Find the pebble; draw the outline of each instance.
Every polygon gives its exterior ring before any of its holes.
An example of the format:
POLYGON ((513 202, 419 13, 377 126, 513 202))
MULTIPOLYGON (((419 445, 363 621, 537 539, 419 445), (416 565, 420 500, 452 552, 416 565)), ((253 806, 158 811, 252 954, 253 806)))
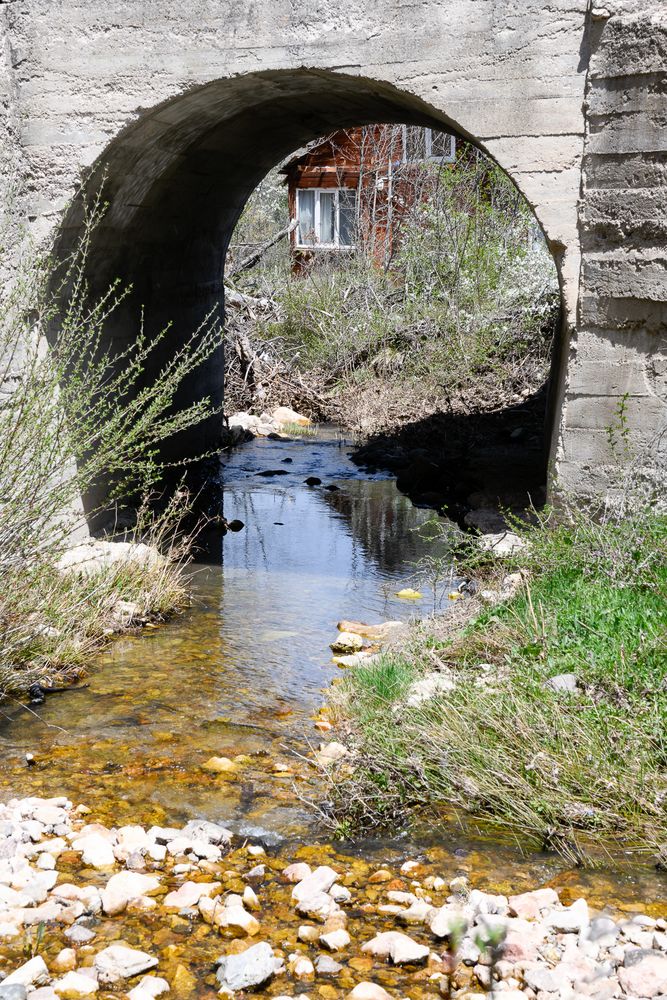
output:
POLYGON ((346 930, 340 928, 338 929, 321 935, 319 940, 322 945, 330 951, 339 951, 344 949, 350 944, 351 940, 350 936, 346 930))

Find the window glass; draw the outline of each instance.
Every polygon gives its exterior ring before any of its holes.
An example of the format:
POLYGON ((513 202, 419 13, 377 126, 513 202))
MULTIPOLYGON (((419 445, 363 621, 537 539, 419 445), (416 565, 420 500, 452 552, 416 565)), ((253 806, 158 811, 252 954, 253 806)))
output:
POLYGON ((426 157, 426 131, 423 127, 409 126, 404 126, 404 152, 403 161, 409 163, 423 161, 426 157))
POLYGON ((334 244, 335 222, 335 191, 320 191, 320 216, 319 241, 323 244, 334 244))
POLYGON ((313 190, 301 189, 297 189, 298 238, 299 245, 312 245, 316 242, 315 225, 315 193, 313 190))
POLYGON ((444 132, 433 130, 431 132, 431 146, 430 155, 434 158, 449 160, 453 159, 454 151, 454 138, 450 135, 444 132))
POLYGON ((353 246, 355 242, 356 214, 356 191, 353 189, 341 189, 339 192, 339 243, 343 246, 353 246))

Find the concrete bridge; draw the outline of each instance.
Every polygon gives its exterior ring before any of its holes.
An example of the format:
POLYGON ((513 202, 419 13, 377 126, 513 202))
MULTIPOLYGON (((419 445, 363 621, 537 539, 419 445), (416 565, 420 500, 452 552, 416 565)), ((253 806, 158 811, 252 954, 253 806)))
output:
MULTIPOLYGON (((91 280, 100 287, 116 276, 135 282, 134 314, 119 318, 111 334, 120 341, 136 328, 136 301, 145 303, 148 322, 155 327, 172 318, 177 336, 191 331, 211 305, 221 305, 225 247, 246 199, 266 171, 290 151, 335 128, 379 121, 443 126, 477 143, 505 169, 530 203, 546 235, 560 275, 564 325, 555 363, 551 469, 562 485, 579 490, 599 489, 614 458, 606 435, 622 398, 633 449, 666 463, 658 433, 667 422, 667 101, 667 0, 347 0, 101 0, 0 0, 0 184, 37 235, 67 246, 82 222, 77 186, 92 175, 89 190, 103 175, 110 207, 91 252, 91 280)), ((213 363, 189 392, 221 393, 222 370, 213 363)))

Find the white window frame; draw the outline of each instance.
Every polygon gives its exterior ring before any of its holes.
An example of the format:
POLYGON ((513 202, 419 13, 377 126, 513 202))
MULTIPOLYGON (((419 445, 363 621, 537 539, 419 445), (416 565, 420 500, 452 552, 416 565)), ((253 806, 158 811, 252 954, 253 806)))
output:
POLYGON ((356 188, 309 188, 296 188, 296 212, 297 226, 296 245, 298 249, 311 250, 325 249, 336 250, 348 250, 355 249, 355 244, 344 244, 340 242, 340 190, 351 191, 356 195, 356 188), (314 223, 313 228, 315 235, 316 243, 302 243, 301 231, 299 222, 300 214, 299 198, 302 191, 314 193, 314 223), (321 204, 320 197, 322 193, 329 195, 334 194, 335 215, 334 220, 334 243, 322 243, 319 238, 321 231, 321 204))
POLYGON ((403 158, 402 163, 417 162, 427 162, 450 163, 455 162, 456 154, 456 140, 454 136, 450 134, 451 144, 451 152, 449 156, 441 156, 432 152, 433 142, 433 129, 429 127, 424 127, 424 145, 425 155, 423 160, 408 160, 407 155, 407 125, 402 125, 403 158))

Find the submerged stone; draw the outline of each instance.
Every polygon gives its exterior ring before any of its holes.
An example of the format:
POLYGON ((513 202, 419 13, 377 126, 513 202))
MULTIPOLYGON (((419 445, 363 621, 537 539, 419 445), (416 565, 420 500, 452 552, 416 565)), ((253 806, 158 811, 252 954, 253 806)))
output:
POLYGON ((274 956, 273 950, 268 943, 262 942, 237 955, 222 956, 217 962, 217 977, 221 986, 232 992, 262 985, 283 969, 283 962, 274 956))

